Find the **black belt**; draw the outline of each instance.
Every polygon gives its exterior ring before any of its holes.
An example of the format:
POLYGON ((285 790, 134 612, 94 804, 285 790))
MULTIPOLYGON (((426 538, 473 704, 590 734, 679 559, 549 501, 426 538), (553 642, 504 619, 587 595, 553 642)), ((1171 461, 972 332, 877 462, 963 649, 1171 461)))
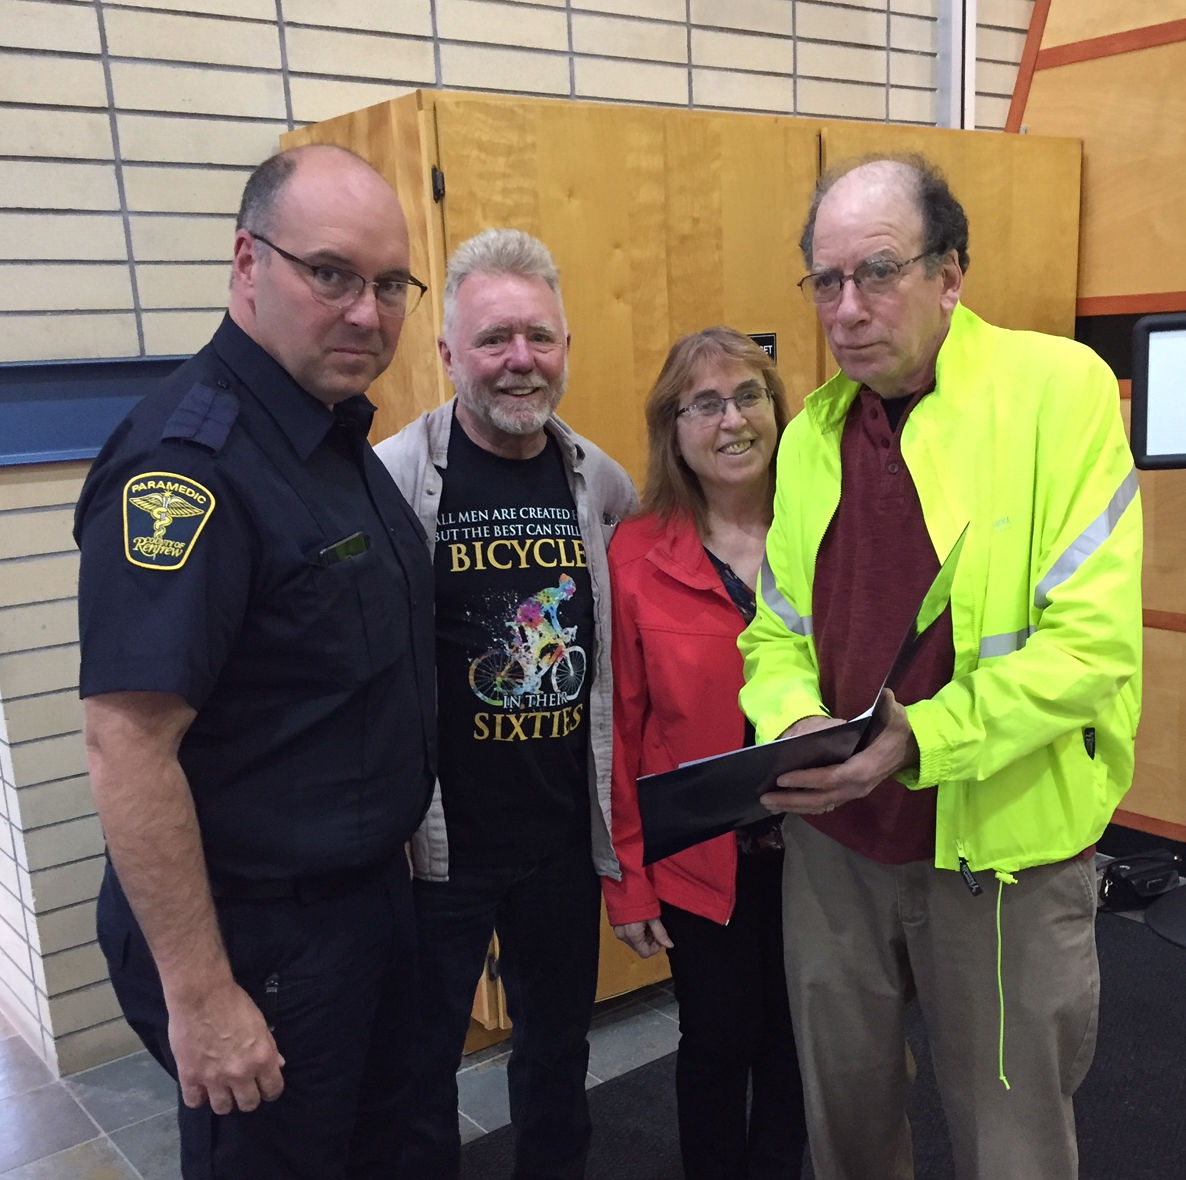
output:
POLYGON ((212 874, 210 878, 211 895, 218 900, 226 900, 260 902, 281 901, 311 902, 333 898, 353 892, 379 879, 389 868, 389 861, 363 868, 336 873, 294 878, 246 878, 212 874))

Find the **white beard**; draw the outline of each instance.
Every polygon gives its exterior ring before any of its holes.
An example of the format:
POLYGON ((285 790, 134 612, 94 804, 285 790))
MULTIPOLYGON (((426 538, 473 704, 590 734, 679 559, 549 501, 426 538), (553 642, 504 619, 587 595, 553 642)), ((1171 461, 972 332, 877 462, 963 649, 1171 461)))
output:
POLYGON ((468 375, 459 370, 454 372, 454 386, 457 397, 475 416, 486 421, 499 431, 508 435, 532 435, 538 433, 552 416, 564 394, 567 382, 567 362, 564 371, 556 384, 550 384, 539 374, 520 377, 501 376, 492 389, 487 385, 472 381, 468 375), (543 401, 538 397, 520 400, 498 396, 497 389, 530 387, 544 392, 543 401))

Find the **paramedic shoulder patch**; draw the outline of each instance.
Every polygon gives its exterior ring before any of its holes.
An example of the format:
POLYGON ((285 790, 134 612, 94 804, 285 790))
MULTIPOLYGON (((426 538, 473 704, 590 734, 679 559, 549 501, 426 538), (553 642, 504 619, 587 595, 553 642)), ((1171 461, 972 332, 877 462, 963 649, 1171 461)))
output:
POLYGON ((147 569, 176 570, 184 565, 215 506, 215 498, 204 486, 183 476, 166 472, 147 472, 134 477, 125 485, 123 510, 124 522, 125 554, 129 562, 147 569))

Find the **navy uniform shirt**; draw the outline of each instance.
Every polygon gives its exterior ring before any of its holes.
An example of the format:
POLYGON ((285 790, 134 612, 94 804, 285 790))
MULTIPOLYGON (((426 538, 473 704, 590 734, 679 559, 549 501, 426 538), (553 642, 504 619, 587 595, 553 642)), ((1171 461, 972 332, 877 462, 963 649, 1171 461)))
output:
POLYGON ((364 438, 374 407, 360 395, 330 410, 308 394, 227 316, 210 343, 127 416, 99 455, 86 481, 76 512, 75 536, 82 553, 79 595, 82 696, 123 691, 178 693, 198 712, 178 754, 194 798, 207 862, 213 876, 292 879, 368 868, 399 853, 427 807, 435 770, 433 698, 433 577, 422 528, 364 438))

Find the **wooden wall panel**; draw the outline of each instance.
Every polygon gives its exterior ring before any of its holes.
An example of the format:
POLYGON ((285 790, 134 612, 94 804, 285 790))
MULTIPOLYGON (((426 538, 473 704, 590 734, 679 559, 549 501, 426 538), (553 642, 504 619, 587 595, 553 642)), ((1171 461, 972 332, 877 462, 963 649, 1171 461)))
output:
POLYGON ((1180 224, 1186 150, 1186 122, 1168 112, 1186 110, 1186 41, 1131 52, 1037 71, 1032 80, 1025 118, 1030 127, 1052 135, 1085 134, 1085 147, 1079 290, 1080 299, 1186 291, 1186 252, 1180 224), (1085 126, 1085 96, 1090 96, 1090 127, 1085 126))
MULTIPOLYGON (((1084 315, 1132 314, 1186 310, 1186 245, 1180 229, 1186 130, 1178 113, 1186 107, 1186 0, 1037 0, 1008 123, 1047 135, 1081 135, 1084 143, 1078 314, 1084 315)), ((1145 615, 1144 719, 1138 736, 1135 784, 1117 819, 1162 834, 1186 838, 1186 737, 1182 732, 1182 699, 1186 677, 1186 533, 1180 525, 1186 506, 1186 475, 1180 472, 1144 472, 1140 473, 1145 523, 1143 583, 1145 615)))
MULTIPOLYGON (((1139 471, 1144 527, 1143 602, 1145 616, 1143 684, 1143 717, 1138 731, 1134 784, 1117 814, 1116 821, 1174 839, 1186 840, 1186 745, 1183 741, 1183 711, 1186 707, 1186 532, 1180 524, 1186 517, 1186 478, 1181 471, 1139 471)), ((1120 404, 1127 431, 1130 426, 1131 404, 1126 398, 1120 404)))
POLYGON ((1144 516, 1145 553, 1143 587, 1145 609, 1176 614, 1186 620, 1186 529, 1182 526, 1186 518, 1186 473, 1179 471, 1146 471, 1139 474, 1144 516))
MULTIPOLYGON (((1141 826, 1140 817, 1148 817, 1186 829, 1186 748, 1181 737, 1186 730, 1186 632, 1147 629, 1145 633, 1144 662, 1144 696, 1143 713, 1136 744, 1137 763, 1133 787, 1122 803, 1126 821, 1141 826)), ((1186 831, 1178 837, 1186 838, 1186 831)))
POLYGON ((1051 3, 1042 40, 1043 49, 1089 39, 1113 35, 1186 17, 1186 0, 1055 0, 1051 3))
POLYGON ((827 168, 844 159, 878 151, 920 151, 940 165, 969 216, 971 264, 965 281, 963 303, 985 319, 1005 327, 1024 328, 1068 336, 1074 333, 1080 152, 1079 140, 1044 137, 1032 140, 1003 134, 853 123, 825 125, 822 134, 824 164, 827 168))

